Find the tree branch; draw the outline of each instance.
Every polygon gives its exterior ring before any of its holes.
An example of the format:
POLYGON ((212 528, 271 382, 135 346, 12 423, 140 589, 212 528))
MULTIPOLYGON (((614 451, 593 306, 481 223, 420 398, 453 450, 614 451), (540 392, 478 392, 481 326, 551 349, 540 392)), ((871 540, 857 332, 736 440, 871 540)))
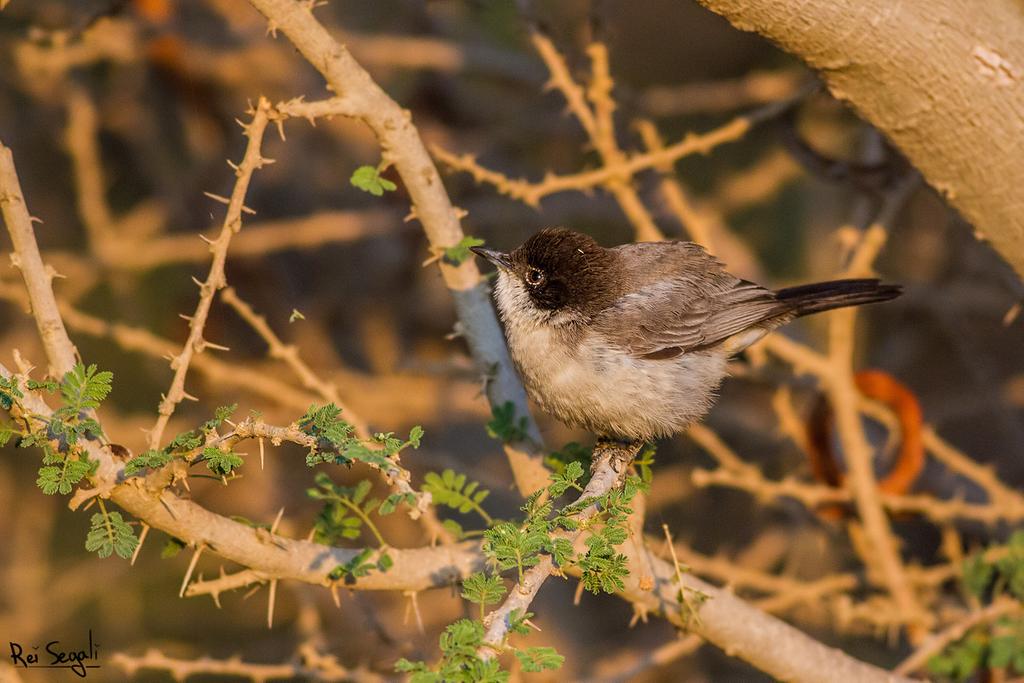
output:
POLYGON ((943 0, 925 3, 894 3, 889 0, 771 0, 753 3, 742 0, 699 0, 702 5, 725 17, 739 29, 761 33, 820 72, 836 98, 850 102, 868 121, 877 126, 975 228, 1024 277, 1024 214, 1020 206, 1020 188, 1024 183, 1024 169, 1018 156, 1024 137, 1020 122, 1024 117, 1024 41, 1024 17, 1016 0, 990 0, 983 3, 943 0))

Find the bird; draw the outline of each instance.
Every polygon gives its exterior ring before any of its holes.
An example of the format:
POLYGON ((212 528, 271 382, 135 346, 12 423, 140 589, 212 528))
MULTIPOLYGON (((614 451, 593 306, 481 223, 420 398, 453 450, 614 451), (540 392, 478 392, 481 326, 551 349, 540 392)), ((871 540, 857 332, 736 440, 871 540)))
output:
POLYGON ((780 326, 802 316, 844 307, 887 301, 899 296, 902 287, 872 279, 842 279, 773 290, 728 273, 724 264, 696 243, 685 241, 635 242, 605 249, 587 234, 563 228, 544 228, 509 253, 477 246, 470 249, 498 269, 493 294, 512 358, 529 396, 546 412, 569 426, 581 427, 606 440, 629 443, 644 442, 678 433, 705 416, 715 401, 730 358, 780 326))

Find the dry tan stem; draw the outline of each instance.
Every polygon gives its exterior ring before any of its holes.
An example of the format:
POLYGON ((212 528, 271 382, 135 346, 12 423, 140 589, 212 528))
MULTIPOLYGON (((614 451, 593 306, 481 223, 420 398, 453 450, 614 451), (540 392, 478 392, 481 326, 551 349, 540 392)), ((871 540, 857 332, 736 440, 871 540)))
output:
MULTIPOLYGON (((464 237, 459 221, 438 173, 411 120, 411 115, 388 96, 342 45, 335 41, 313 15, 308 4, 289 0, 249 0, 251 4, 266 17, 272 31, 280 30, 324 77, 329 87, 348 102, 348 114, 367 123, 381 143, 384 160, 394 165, 411 197, 416 218, 420 220, 433 250, 441 250, 459 243, 464 237)), ((530 417, 525 392, 514 369, 486 287, 473 260, 469 259, 458 265, 449 264, 442 259, 440 265, 441 275, 453 295, 462 330, 480 370, 487 378, 487 395, 491 405, 499 406, 511 401, 518 415, 528 419, 528 440, 507 449, 517 485, 521 491, 532 491, 546 484, 547 473, 539 447, 541 440, 536 424, 530 417)))
MULTIPOLYGON (((61 377, 75 366, 79 354, 67 333, 52 290, 53 270, 43 264, 32 226, 32 220, 21 190, 11 150, 0 143, 0 210, 14 246, 14 252, 11 256, 12 263, 20 269, 26 285, 34 319, 48 359, 50 376, 61 377)), ((95 448, 94 458, 99 464, 94 480, 102 491, 108 490, 116 476, 117 466, 106 450, 95 448)))
MULTIPOLYGON (((745 660, 779 680, 814 683, 825 680, 899 683, 908 680, 852 658, 809 638, 798 630, 741 600, 728 591, 716 588, 690 574, 682 574, 683 587, 676 582, 674 566, 656 558, 652 563, 656 587, 654 591, 644 590, 632 572, 625 578, 626 588, 622 595, 640 608, 662 615, 678 626, 690 629, 708 641, 724 649, 728 654, 745 660), (684 622, 677 601, 680 589, 707 594, 708 599, 700 605, 697 616, 684 622)), ((618 547, 628 557, 630 566, 635 566, 636 560, 628 543, 618 547)))
MULTIPOLYGON (((777 480, 768 480, 754 470, 746 469, 735 471, 722 468, 714 470, 695 469, 692 475, 694 483, 698 486, 720 485, 747 491, 764 503, 783 498, 792 498, 812 509, 827 503, 849 503, 854 499, 849 491, 800 481, 790 477, 777 480)), ((880 500, 885 508, 895 513, 903 512, 920 514, 937 523, 949 522, 958 520, 973 521, 993 525, 1003 522, 1019 522, 1024 519, 1024 506, 1016 504, 978 504, 956 499, 946 500, 923 494, 898 495, 882 494, 880 500)))
MULTIPOLYGON (((591 61, 591 80, 587 95, 593 107, 595 127, 590 140, 601 156, 605 166, 620 166, 626 161, 626 155, 618 144, 613 114, 617 106, 612 96, 613 81, 611 77, 608 50, 604 43, 594 42, 586 48, 591 61)), ((633 226, 635 239, 639 241, 657 241, 665 239, 633 185, 632 178, 627 176, 610 178, 605 186, 614 197, 633 226)), ((564 58, 553 49, 541 54, 550 54, 545 59, 554 58, 564 62, 564 58)))
POLYGON ((807 77, 798 70, 781 70, 777 71, 756 71, 735 79, 688 83, 679 85, 650 87, 641 96, 641 107, 651 115, 657 117, 704 112, 720 112, 767 103, 793 97, 807 77))
MULTIPOLYGON (((831 312, 829 319, 829 359, 834 369, 825 387, 835 416, 837 430, 846 459, 848 475, 847 482, 853 493, 854 503, 871 550, 870 557, 881 568, 884 581, 903 615, 920 615, 920 621, 908 623, 908 633, 912 641, 917 642, 924 636, 933 619, 922 607, 908 578, 900 556, 900 548, 884 510, 874 471, 874 450, 869 443, 860 418, 858 393, 853 375, 856 308, 851 307, 831 312)), ((888 226, 912 190, 913 184, 908 180, 888 195, 881 215, 863 234, 861 241, 850 260, 844 277, 864 277, 872 274, 871 265, 886 240, 888 226)))
MULTIPOLYGON (((335 242, 347 242, 392 233, 401 216, 395 212, 383 209, 370 209, 359 211, 321 211, 308 216, 278 220, 264 221, 250 225, 231 242, 232 258, 262 258, 274 252, 315 247, 335 242)), ((209 246, 193 234, 163 236, 113 246, 110 266, 122 270, 148 270, 167 264, 208 261, 210 255, 209 246)), ((66 252, 60 252, 61 257, 73 257, 66 252)))
POLYGON ((334 664, 328 667, 310 666, 302 660, 294 663, 266 664, 245 662, 238 656, 227 659, 217 659, 206 657, 191 659, 171 657, 155 649, 149 649, 143 656, 134 656, 120 652, 113 655, 110 662, 119 668, 128 676, 132 677, 144 670, 166 671, 178 682, 192 676, 217 676, 246 678, 258 683, 279 679, 296 679, 319 681, 351 681, 357 683, 379 683, 388 679, 361 667, 352 669, 341 666, 332 658, 319 658, 317 665, 329 659, 334 664))
POLYGON ((149 448, 154 449, 159 447, 166 426, 177 405, 187 397, 185 390, 185 379, 194 355, 203 351, 206 343, 203 339, 204 328, 216 292, 226 285, 224 270, 228 250, 232 237, 240 231, 245 196, 251 180, 253 172, 268 162, 261 156, 261 146, 265 129, 269 122, 270 103, 264 98, 260 98, 254 109, 252 119, 244 128, 248 142, 244 156, 236 171, 237 179, 232 191, 221 232, 217 239, 211 243, 212 263, 206 280, 199 284, 200 297, 195 311, 189 320, 189 336, 181 351, 170 361, 175 373, 171 384, 159 407, 159 416, 148 436, 149 448))
POLYGON ((105 248, 114 241, 114 220, 107 202, 104 177, 98 141, 98 119, 96 109, 86 92, 78 85, 66 84, 67 111, 68 121, 65 137, 65 143, 72 162, 78 210, 93 252, 103 260, 107 252, 105 248))
POLYGON ((498 172, 482 168, 471 154, 457 155, 436 147, 432 148, 434 155, 451 168, 471 174, 476 181, 492 185, 501 193, 535 207, 546 196, 567 191, 586 191, 605 184, 616 177, 632 177, 643 171, 677 161, 687 156, 699 153, 705 154, 722 144, 740 139, 751 127, 752 122, 749 117, 741 116, 724 125, 702 134, 688 134, 681 140, 659 151, 631 155, 621 164, 568 175, 547 174, 542 181, 534 183, 523 179, 512 179, 498 172))
POLYGON ((651 669, 665 666, 694 652, 703 644, 703 640, 697 636, 692 634, 681 636, 650 651, 637 654, 624 663, 617 666, 613 669, 611 665, 603 666, 600 662, 594 670, 597 675, 595 680, 601 683, 628 683, 637 679, 640 674, 651 669))
MULTIPOLYGON (((711 222, 699 213, 693 205, 681 184, 673 173, 673 166, 669 163, 663 163, 655 167, 660 175, 658 188, 663 200, 676 216, 692 241, 696 242, 713 254, 717 253, 712 235, 713 229, 711 222)), ((658 152, 664 150, 664 143, 654 124, 646 119, 635 124, 649 152, 658 152)))
POLYGON ((32 222, 19 183, 11 150, 0 143, 0 208, 14 247, 12 263, 21 270, 28 292, 33 314, 49 363, 51 376, 60 377, 74 366, 78 357, 77 351, 67 334, 51 287, 54 272, 44 265, 36 242, 32 222))
POLYGON ((1024 496, 1018 491, 1009 487, 1000 480, 991 466, 982 465, 957 449, 940 437, 931 426, 925 426, 922 431, 922 438, 927 451, 952 470, 967 477, 985 491, 989 499, 990 504, 1011 509, 1024 510, 1024 496))
MULTIPOLYGON (((371 437, 366 423, 343 402, 335 384, 320 379, 309 367, 301 357, 296 346, 284 344, 267 322, 265 317, 255 312, 249 304, 239 298, 233 287, 226 287, 221 294, 221 299, 235 310, 260 336, 268 344, 270 356, 285 362, 305 388, 315 391, 324 399, 342 410, 346 421, 354 426, 356 435, 365 440, 371 437)), ((421 503, 409 509, 414 518, 423 517, 428 533, 435 537, 440 537, 449 542, 453 539, 440 523, 429 504, 429 495, 416 492, 410 486, 411 474, 397 463, 397 455, 391 467, 381 470, 396 493, 411 494, 421 503)))
POLYGON ((943 650, 949 645, 962 637, 971 629, 977 626, 995 621, 1005 615, 1021 611, 1022 607, 1020 603, 1015 600, 1005 597, 995 601, 983 609, 974 612, 929 638, 910 656, 898 665, 893 671, 898 674, 909 674, 925 666, 930 658, 943 650))

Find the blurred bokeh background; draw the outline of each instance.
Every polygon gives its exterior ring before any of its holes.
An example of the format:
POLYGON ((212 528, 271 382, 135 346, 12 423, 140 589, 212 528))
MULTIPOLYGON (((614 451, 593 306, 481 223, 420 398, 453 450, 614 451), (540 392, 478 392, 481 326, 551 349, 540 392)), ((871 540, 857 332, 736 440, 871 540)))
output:
MULTIPOLYGON (((68 327, 85 360, 114 371, 115 388, 101 415, 109 438, 139 452, 172 373, 158 352, 139 352, 124 335, 139 329, 180 346, 198 293, 191 279, 207 272, 208 251, 197 235, 218 227, 224 207, 202 193, 229 194, 244 141, 236 121, 261 94, 274 101, 328 96, 320 76, 245 3, 238 0, 13 0, 0 14, 0 140, 12 148, 43 254, 67 278, 54 281, 58 297, 76 312, 68 327)), ((416 476, 450 467, 482 482, 495 516, 512 517, 520 504, 500 445, 484 431, 491 413, 463 341, 454 336, 453 304, 435 266, 421 266, 430 255, 403 188, 375 198, 348 183, 353 170, 381 159, 376 139, 360 123, 337 119, 285 124, 286 141, 268 134, 263 153, 277 161, 256 174, 246 203, 253 209, 228 258, 228 282, 375 430, 400 432, 422 424, 425 445, 403 460, 416 476)), ((306 642, 388 678, 395 658, 434 658, 438 631, 466 609, 453 589, 420 594, 421 634, 401 594, 346 593, 336 609, 327 590, 282 583, 273 630, 265 628, 266 593, 223 595, 220 610, 207 598, 177 598, 188 554, 161 560, 162 534, 149 541, 134 566, 83 552, 88 518, 35 488, 36 454, 10 446, 0 451, 0 640, 77 639, 91 627, 105 655, 156 648, 181 657, 241 655, 252 662, 285 662, 306 642)), ((881 277, 905 285, 903 298, 863 312, 858 329, 858 367, 885 370, 913 391, 933 429, 1016 488, 1024 481, 1024 325, 1009 313, 1023 293, 1012 271, 927 187, 919 184, 890 225, 890 238, 876 265, 881 277)), ((594 167, 598 161, 559 93, 545 90, 547 71, 530 44, 522 9, 512 2, 404 1, 326 3, 315 12, 396 101, 409 109, 425 141, 457 153, 471 152, 488 168, 532 179, 594 167)), ((877 198, 848 176, 827 179, 793 152, 793 132, 824 156, 855 161, 877 142, 866 125, 825 93, 801 98, 788 122, 770 121, 710 154, 688 157, 674 167, 695 203, 728 228, 720 255, 741 274, 777 286, 830 277, 840 270, 851 240, 849 223, 877 198)), ((771 45, 688 2, 534 3, 528 18, 543 25, 575 71, 587 69, 584 47, 594 37, 608 44, 623 146, 644 148, 633 120, 653 120, 666 140, 717 126, 745 111, 794 96, 813 76, 771 45)), ((746 569, 806 580, 861 568, 841 525, 786 499, 763 504, 742 491, 694 486, 689 472, 713 462, 686 438, 659 443, 646 529, 659 538, 663 522, 690 549, 746 569)), ((224 403, 261 411, 275 425, 294 421, 316 398, 266 353, 268 347, 230 307, 217 302, 205 336, 231 351, 213 354, 222 366, 191 371, 187 387, 200 401, 181 404, 169 433, 191 428, 224 403)), ((533 607, 543 632, 530 637, 565 654, 566 668, 548 680, 597 680, 674 638, 672 626, 658 619, 629 628, 633 610, 618 597, 586 595, 573 607, 574 582, 550 581, 533 607)), ((802 420, 819 400, 816 385, 780 363, 740 363, 707 422, 741 457, 773 476, 811 477, 805 452, 780 430, 771 399, 785 385, 802 420)), ((539 228, 557 224, 586 232, 608 245, 631 240, 634 231, 607 192, 554 194, 534 209, 441 167, 449 195, 466 213, 463 228, 498 248, 512 248, 539 228)), ((284 508, 281 531, 304 538, 319 509, 304 493, 314 477, 299 448, 271 448, 262 471, 252 459, 232 486, 195 479, 191 496, 218 512, 268 523, 284 508)), ((853 617, 843 624, 833 596, 798 604, 783 616, 825 641, 886 666, 907 652, 885 638, 892 626, 853 617)), ((46 366, 14 267, 0 270, 0 355, 6 364, 15 348, 38 366, 46 366)), ((636 674, 636 680, 767 680, 761 673, 706 646, 695 654, 636 674)), ((908 515, 893 522, 911 563, 943 562, 941 527, 908 515)), ((914 490, 980 501, 978 487, 929 461, 914 490)), ((642 176, 636 188, 667 236, 688 235, 657 192, 658 174, 642 176)), ((421 527, 395 514, 380 523, 393 546, 424 544, 421 527)), ((960 523, 955 526, 967 548, 1005 537, 1007 526, 960 523)), ((548 446, 592 439, 538 414, 548 446)), ((825 329, 815 319, 788 327, 785 333, 821 348, 825 329)), ((202 559, 196 572, 213 577, 222 563, 212 555, 202 559)), ((124 675, 107 662, 97 678, 117 681, 124 675)), ((167 680, 168 674, 145 672, 137 680, 167 680)), ((45 673, 25 672, 23 680, 50 680, 45 673)), ((357 467, 337 481, 369 476, 357 467)), ((863 595, 841 595, 854 606, 863 595)))

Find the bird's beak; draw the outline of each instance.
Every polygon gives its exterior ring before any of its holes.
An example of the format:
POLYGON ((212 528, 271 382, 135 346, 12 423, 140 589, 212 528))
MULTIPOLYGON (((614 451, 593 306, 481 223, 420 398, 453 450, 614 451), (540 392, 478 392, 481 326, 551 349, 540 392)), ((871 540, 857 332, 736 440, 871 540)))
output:
POLYGON ((470 248, 474 253, 492 263, 500 268, 507 269, 511 269, 511 263, 509 259, 508 254, 501 252, 480 247, 475 246, 470 248))

